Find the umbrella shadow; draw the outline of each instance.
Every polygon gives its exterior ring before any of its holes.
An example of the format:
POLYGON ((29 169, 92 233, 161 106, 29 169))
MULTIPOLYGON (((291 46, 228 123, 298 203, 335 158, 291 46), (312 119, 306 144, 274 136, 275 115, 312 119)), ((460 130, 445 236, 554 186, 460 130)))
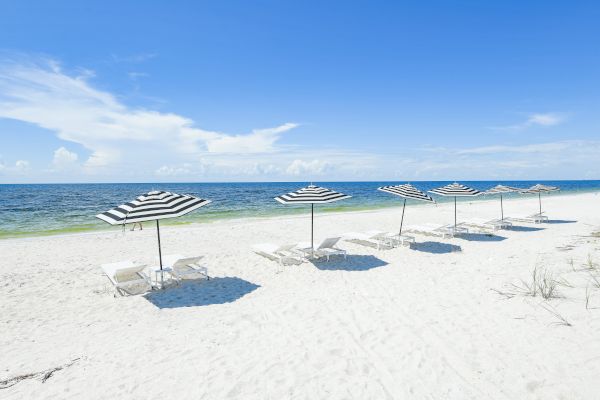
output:
POLYGON ((504 229, 519 232, 531 232, 544 230, 545 228, 534 227, 528 226, 516 225, 512 226, 504 229))
POLYGON ((424 242, 418 242, 411 245, 411 249, 418 251, 430 253, 435 254, 444 254, 458 252, 462 251, 461 246, 456 245, 447 243, 430 241, 424 242))
POLYGON ((388 263, 372 255, 348 255, 346 259, 340 256, 331 258, 328 263, 325 258, 313 260, 311 262, 315 267, 321 270, 334 270, 357 271, 364 271, 388 265, 388 263))
POLYGON ((575 223, 578 221, 574 220, 549 220, 544 223, 553 224, 564 224, 575 223))
POLYGON ((144 296, 149 302, 162 309, 187 307, 206 306, 210 305, 230 303, 235 301, 250 293, 261 286, 236 277, 218 277, 205 281, 194 281, 184 282, 180 285, 163 290, 156 291, 145 294, 144 296))
POLYGON ((494 234, 488 233, 462 233, 456 236, 456 238, 465 240, 469 241, 490 242, 497 242, 502 241, 508 238, 494 234))

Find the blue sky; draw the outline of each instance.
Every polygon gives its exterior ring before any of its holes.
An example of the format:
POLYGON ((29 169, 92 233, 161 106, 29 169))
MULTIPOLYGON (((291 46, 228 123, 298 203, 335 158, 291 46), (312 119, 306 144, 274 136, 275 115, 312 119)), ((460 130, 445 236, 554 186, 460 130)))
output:
POLYGON ((111 1, 3 1, 0 10, 0 182, 257 181, 535 179, 600 179, 600 5, 590 2, 487 2, 217 1, 213 2, 111 1))

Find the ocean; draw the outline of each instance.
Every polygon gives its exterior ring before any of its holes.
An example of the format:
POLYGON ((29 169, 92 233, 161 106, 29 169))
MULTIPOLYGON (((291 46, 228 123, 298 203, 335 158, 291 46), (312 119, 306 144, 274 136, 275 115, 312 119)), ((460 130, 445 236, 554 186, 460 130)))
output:
MULTIPOLYGON (((307 205, 282 205, 273 200, 275 196, 295 190, 308 184, 293 182, 277 182, 273 183, 128 183, 106 184, 0 184, 0 239, 8 238, 81 232, 110 229, 117 229, 95 218, 96 214, 131 200, 140 195, 152 190, 165 190, 183 194, 189 194, 212 200, 212 203, 183 217, 164 221, 165 224, 188 224, 194 222, 207 222, 224 219, 274 216, 307 213, 307 205)), ((354 196, 350 199, 318 207, 317 212, 334 212, 375 209, 401 206, 401 198, 375 190, 380 186, 403 183, 399 182, 314 182, 319 185, 354 196)), ((547 195, 558 195, 566 193, 600 191, 600 180, 581 181, 461 181, 461 183, 483 191, 500 184, 524 188, 539 183, 561 187, 561 192, 547 195)), ((441 181, 410 182, 420 189, 426 191, 453 182, 441 181)), ((487 200, 491 196, 482 196, 461 201, 474 201, 487 200)), ((453 198, 434 197, 437 202, 453 201, 453 198)), ((532 211, 536 211, 537 203, 532 197, 532 211)), ((522 196, 517 193, 505 197, 522 196)))

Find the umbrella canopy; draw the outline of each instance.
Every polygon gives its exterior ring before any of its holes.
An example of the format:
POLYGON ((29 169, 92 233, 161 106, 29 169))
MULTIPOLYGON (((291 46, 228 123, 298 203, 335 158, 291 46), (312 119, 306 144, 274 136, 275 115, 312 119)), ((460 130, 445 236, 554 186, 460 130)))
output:
POLYGON ((457 225, 457 218, 456 197, 472 197, 477 196, 482 194, 482 192, 464 185, 455 182, 451 184, 438 188, 430 190, 429 192, 439 195, 449 197, 454 197, 455 213, 455 229, 457 225))
POLYGON ((503 209, 503 194, 512 193, 521 191, 521 189, 503 185, 498 185, 484 192, 485 195, 499 195, 500 197, 501 213, 501 218, 502 222, 504 220, 503 209))
POLYGON ((525 190, 528 192, 535 193, 540 193, 556 191, 560 190, 558 187, 545 185, 541 184, 537 184, 525 190))
POLYGON ((351 196, 325 188, 316 186, 311 184, 311 185, 293 192, 292 192, 273 198, 277 201, 283 204, 311 204, 311 254, 314 250, 314 204, 321 204, 329 203, 350 198, 351 196))
POLYGON ((139 196, 134 200, 97 215, 96 217, 112 225, 123 225, 129 223, 135 223, 156 220, 158 240, 160 269, 162 270, 162 259, 160 241, 159 219, 165 219, 179 217, 210 203, 210 200, 204 199, 189 195, 184 195, 163 191, 152 191, 144 195, 139 196))
POLYGON ((539 213, 542 214, 541 195, 542 193, 546 193, 560 190, 558 187, 545 185, 541 184, 537 184, 527 189, 519 191, 525 194, 538 194, 539 206, 539 213))
POLYGON ((402 197, 404 199, 399 235, 401 237, 406 201, 407 199, 423 201, 428 202, 434 202, 434 200, 428 195, 410 184, 401 184, 403 185, 387 186, 379 187, 378 190, 395 195, 402 197))

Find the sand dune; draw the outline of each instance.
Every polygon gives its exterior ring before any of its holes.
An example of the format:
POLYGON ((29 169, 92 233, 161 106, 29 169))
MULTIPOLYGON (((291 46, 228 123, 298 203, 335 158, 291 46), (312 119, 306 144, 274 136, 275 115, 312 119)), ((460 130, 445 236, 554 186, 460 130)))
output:
MULTIPOLYGON (((345 242, 340 245, 349 252, 349 259, 284 267, 250 252, 252 243, 305 241, 311 232, 307 216, 226 221, 161 229, 164 254, 205 255, 213 281, 188 284, 143 296, 115 298, 98 265, 128 259, 153 264, 157 252, 154 230, 86 234, 0 241, 0 346, 0 381, 69 364, 42 382, 40 374, 0 388, 3 399, 192 399, 598 399, 600 367, 600 288, 594 286, 593 276, 600 278, 600 237, 591 234, 600 230, 600 196, 595 193, 547 197, 543 203, 552 222, 538 225, 522 224, 513 230, 499 231, 497 237, 474 235, 449 240, 418 235, 415 249, 380 250, 345 242), (553 275, 560 297, 548 300, 519 293, 535 268, 553 275)), ((399 208, 374 211, 316 215, 316 238, 370 229, 397 230, 399 208)), ((452 222, 452 204, 407 208, 406 224, 452 222)), ((459 217, 495 218, 499 212, 498 201, 459 202, 459 217)), ((504 202, 506 215, 523 215, 536 210, 537 199, 526 197, 504 202)))

